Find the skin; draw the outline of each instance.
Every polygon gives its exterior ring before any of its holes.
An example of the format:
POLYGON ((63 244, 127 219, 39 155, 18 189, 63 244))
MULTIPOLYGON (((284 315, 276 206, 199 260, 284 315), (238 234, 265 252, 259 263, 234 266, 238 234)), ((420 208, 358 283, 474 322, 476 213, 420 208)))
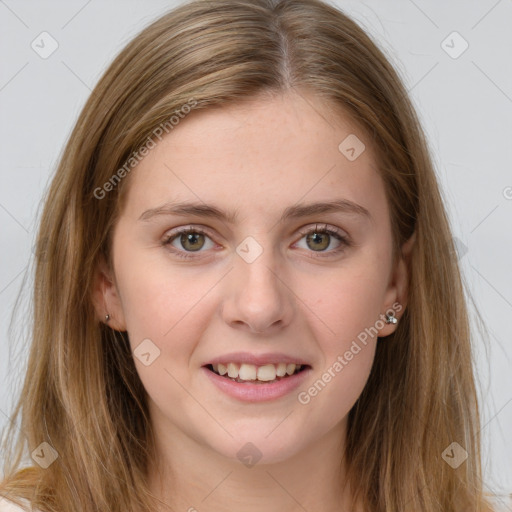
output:
MULTIPOLYGON (((113 240, 113 271, 100 264, 96 285, 96 305, 99 319, 110 313, 109 327, 128 332, 133 351, 146 338, 159 348, 161 354, 147 367, 134 357, 137 371, 149 396, 151 420, 156 433, 157 452, 150 468, 150 488, 174 510, 243 511, 349 510, 350 488, 342 486, 346 469, 342 463, 348 413, 364 389, 374 358, 377 338, 370 338, 357 355, 307 404, 298 403, 297 391, 306 390, 346 351, 361 332, 373 325, 396 302, 405 308, 407 271, 404 260, 393 261, 391 228, 388 204, 369 139, 345 116, 332 117, 333 110, 305 93, 288 92, 273 98, 256 98, 249 103, 191 113, 145 157, 131 175, 124 211, 116 225, 113 240), (233 351, 281 352, 305 358, 312 368, 305 385, 284 397, 263 403, 246 403, 227 396, 210 383, 201 367, 210 359, 233 351), (233 224, 209 217, 166 215, 140 220, 142 213, 170 201, 203 201, 239 215, 233 224), (367 209, 370 217, 348 212, 322 213, 278 223, 285 208, 299 203, 324 202, 337 199, 349 200, 367 209), (335 254, 340 243, 333 235, 320 242, 320 250, 300 232, 301 228, 336 227, 351 243, 335 254), (191 226, 207 230, 207 237, 196 240, 196 253, 176 237, 170 246, 161 242, 178 228, 191 226), (366 144, 366 149, 355 161, 349 161, 337 147, 351 133, 366 144), (256 239, 264 252, 250 264, 236 253, 236 248, 248 235, 256 239), (246 468, 237 457, 238 451, 249 441, 263 454, 255 466, 246 468), (177 257, 178 252, 193 255, 189 260, 177 257)), ((380 322, 379 337, 388 336, 397 326, 380 322)))

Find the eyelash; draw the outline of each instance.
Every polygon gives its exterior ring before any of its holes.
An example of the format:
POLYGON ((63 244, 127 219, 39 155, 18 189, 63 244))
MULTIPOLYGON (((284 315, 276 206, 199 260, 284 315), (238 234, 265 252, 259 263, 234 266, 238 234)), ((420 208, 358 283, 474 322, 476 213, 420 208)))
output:
MULTIPOLYGON (((339 253, 351 246, 351 244, 347 236, 343 235, 341 231, 335 228, 328 228, 326 224, 322 228, 317 225, 313 228, 309 228, 298 232, 304 237, 313 233, 322 234, 326 234, 336 238, 341 243, 339 247, 333 250, 327 251, 319 251, 315 257, 330 257, 339 253), (325 252, 327 254, 321 254, 325 252)), ((200 228, 190 227, 180 229, 166 237, 162 242, 162 246, 168 246, 178 237, 184 234, 200 234, 211 238, 211 236, 204 230, 200 228)), ((196 258, 192 251, 184 251, 173 249, 172 252, 181 258, 186 259, 196 258)), ((314 253, 317 251, 309 251, 314 253)))

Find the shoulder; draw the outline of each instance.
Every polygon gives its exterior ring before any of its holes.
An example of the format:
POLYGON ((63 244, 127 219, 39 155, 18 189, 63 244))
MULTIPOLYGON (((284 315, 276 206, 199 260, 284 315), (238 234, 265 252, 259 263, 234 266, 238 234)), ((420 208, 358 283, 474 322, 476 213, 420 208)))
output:
MULTIPOLYGON (((27 507, 27 509, 22 508, 14 503, 5 498, 0 495, 0 512, 25 512, 31 509, 29 502, 25 499, 20 499, 27 507)), ((36 510, 35 512, 40 512, 36 510)))

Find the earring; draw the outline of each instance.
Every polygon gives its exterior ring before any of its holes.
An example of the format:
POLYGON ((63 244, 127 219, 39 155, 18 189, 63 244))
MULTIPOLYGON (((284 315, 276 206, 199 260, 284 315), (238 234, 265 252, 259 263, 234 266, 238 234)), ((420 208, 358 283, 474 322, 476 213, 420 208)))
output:
POLYGON ((394 315, 394 312, 390 312, 392 313, 386 313, 386 318, 385 320, 386 324, 397 324, 398 320, 394 315))
POLYGON ((107 314, 105 317, 105 322, 108 323, 110 319, 110 314, 107 314))

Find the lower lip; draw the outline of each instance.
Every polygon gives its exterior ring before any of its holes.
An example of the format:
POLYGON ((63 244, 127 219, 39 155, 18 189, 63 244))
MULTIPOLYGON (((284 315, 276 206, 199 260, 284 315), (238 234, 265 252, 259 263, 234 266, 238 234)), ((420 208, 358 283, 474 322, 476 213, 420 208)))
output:
POLYGON ((249 382, 245 383, 240 383, 219 375, 205 367, 201 367, 213 384, 217 386, 221 391, 234 398, 248 402, 260 402, 274 400, 282 397, 290 393, 304 382, 311 369, 310 367, 300 372, 271 383, 254 384, 249 382))

